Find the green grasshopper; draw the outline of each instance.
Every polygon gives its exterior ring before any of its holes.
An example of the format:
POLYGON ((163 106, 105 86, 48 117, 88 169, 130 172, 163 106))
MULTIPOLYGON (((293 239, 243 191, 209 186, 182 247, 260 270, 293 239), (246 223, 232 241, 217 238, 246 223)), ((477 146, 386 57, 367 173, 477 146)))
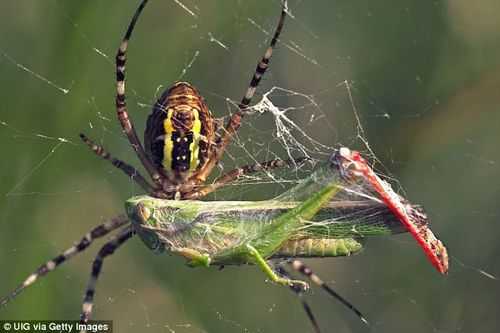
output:
POLYGON ((126 201, 126 211, 136 231, 147 246, 157 253, 166 252, 177 254, 187 258, 189 266, 197 266, 245 264, 256 264, 265 272, 272 281, 285 285, 296 283, 306 286, 302 281, 291 281, 277 277, 267 263, 266 259, 293 257, 328 257, 345 256, 358 252, 362 249, 361 239, 367 236, 385 235, 404 231, 397 219, 382 202, 361 192, 356 192, 355 187, 361 185, 346 182, 341 176, 336 166, 329 163, 321 165, 307 178, 291 189, 274 199, 261 201, 215 201, 167 200, 144 196, 134 197, 126 201))
MULTIPOLYGON (((290 261, 294 269, 304 274, 356 313, 362 321, 367 322, 360 311, 330 288, 306 266, 294 258, 307 257, 328 257, 347 256, 361 251, 364 237, 389 235, 406 231, 402 224, 382 200, 376 198, 369 182, 361 177, 350 177, 349 172, 336 160, 343 158, 336 153, 329 162, 320 164, 312 174, 284 193, 274 199, 261 201, 217 201, 165 200, 141 195, 126 201, 126 210, 134 229, 146 245, 156 253, 172 253, 185 257, 191 266, 256 264, 272 282, 289 287, 299 295, 309 287, 305 281, 290 279, 287 271, 281 266, 275 266, 270 262, 274 259, 290 261)), ((317 332, 319 327, 307 303, 302 300, 303 305, 317 332)), ((409 205, 408 210, 410 214, 423 216, 418 207, 409 205)))

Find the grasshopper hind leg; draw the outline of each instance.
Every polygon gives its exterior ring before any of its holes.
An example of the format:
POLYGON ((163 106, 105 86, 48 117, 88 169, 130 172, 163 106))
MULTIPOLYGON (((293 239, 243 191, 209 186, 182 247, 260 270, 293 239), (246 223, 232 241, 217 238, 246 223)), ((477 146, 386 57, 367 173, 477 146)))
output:
POLYGON ((293 280, 286 277, 283 277, 277 274, 266 260, 262 256, 257 249, 247 243, 245 251, 247 255, 251 260, 252 262, 262 269, 262 270, 271 281, 284 286, 295 287, 300 289, 305 290, 309 289, 309 285, 305 282, 301 280, 293 280))

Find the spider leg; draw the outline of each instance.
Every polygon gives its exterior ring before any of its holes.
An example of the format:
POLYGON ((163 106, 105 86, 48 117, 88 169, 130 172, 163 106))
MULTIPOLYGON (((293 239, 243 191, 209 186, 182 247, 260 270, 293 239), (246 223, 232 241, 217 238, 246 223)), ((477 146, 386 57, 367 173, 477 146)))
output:
MULTIPOLYGON (((303 295, 303 291, 300 287, 295 285, 291 285, 290 287, 289 285, 290 290, 294 292, 297 296, 301 302, 302 305, 316 333, 321 333, 321 331, 318 323, 313 313, 311 308, 308 303, 304 300, 303 295)), ((277 273, 285 277, 291 278, 290 273, 281 265, 279 264, 275 266, 275 271, 276 269, 277 273)))
POLYGON ((104 258, 113 254, 118 248, 135 234, 134 230, 130 227, 123 230, 117 235, 116 235, 100 249, 98 253, 93 262, 91 274, 86 290, 82 306, 82 312, 80 318, 80 322, 84 323, 88 322, 89 319, 92 312, 94 293, 95 295, 95 287, 102 268, 104 258))
POLYGON ((104 236, 110 232, 128 223, 128 219, 124 215, 120 215, 94 228, 89 232, 78 242, 73 246, 64 251, 63 253, 55 257, 51 260, 42 265, 34 272, 25 279, 23 283, 18 286, 15 290, 8 295, 0 299, 0 307, 5 306, 10 301, 20 294, 23 290, 34 283, 39 278, 46 275, 49 272, 54 270, 60 265, 71 258, 75 255, 82 252, 96 239, 104 236))
POLYGON ((80 137, 85 144, 98 156, 102 158, 111 162, 113 166, 121 170, 126 174, 132 179, 148 193, 151 194, 154 192, 153 186, 150 185, 137 169, 123 161, 115 158, 109 153, 101 146, 95 143, 81 132, 80 137))
MULTIPOLYGON (((282 9, 279 21, 270 44, 261 60, 258 64, 255 71, 245 95, 242 99, 239 105, 240 110, 244 111, 250 103, 255 93, 256 89, 259 84, 269 65, 269 62, 273 52, 275 46, 281 33, 286 15, 288 9, 286 0, 282 0, 282 9)), ((234 124, 238 127, 239 127, 239 124, 234 124)))
POLYGON ((369 325, 368 321, 358 309, 348 301, 336 292, 323 281, 308 267, 302 262, 298 260, 294 259, 290 264, 293 269, 298 272, 306 276, 315 284, 319 286, 323 289, 330 295, 339 301, 348 308, 356 314, 365 324, 369 325))
POLYGON ((147 156, 135 130, 133 123, 130 121, 125 100, 125 74, 126 54, 128 43, 136 23, 148 0, 143 0, 137 9, 129 25, 125 35, 118 49, 116 57, 116 106, 117 116, 124 131, 128 139, 134 150, 155 184, 159 184, 161 181, 161 176, 159 172, 152 163, 148 156, 147 156))
POLYGON ((197 177, 200 181, 204 181, 221 159, 225 150, 241 125, 241 121, 255 93, 256 89, 267 69, 275 46, 281 33, 284 23, 288 8, 286 0, 282 0, 282 5, 281 14, 276 28, 271 41, 262 58, 259 62, 254 73, 246 92, 239 105, 239 110, 234 113, 228 121, 224 129, 223 133, 211 159, 200 172, 197 177))
POLYGON ((215 179, 213 183, 204 186, 183 196, 184 198, 194 200, 199 199, 234 181, 243 176, 284 167, 288 167, 302 164, 309 159, 305 157, 294 159, 286 159, 288 160, 277 159, 251 165, 248 165, 234 169, 215 179))

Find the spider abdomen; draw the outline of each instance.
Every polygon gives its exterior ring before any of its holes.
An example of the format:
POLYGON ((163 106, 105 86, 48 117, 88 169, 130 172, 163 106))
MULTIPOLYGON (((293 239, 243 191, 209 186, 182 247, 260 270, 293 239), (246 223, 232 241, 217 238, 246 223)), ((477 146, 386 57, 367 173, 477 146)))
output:
POLYGON ((145 135, 145 148, 151 159, 156 166, 163 169, 172 182, 179 183, 199 171, 209 158, 210 148, 214 134, 213 118, 204 100, 195 88, 186 82, 177 82, 165 92, 157 102, 148 120, 145 135))

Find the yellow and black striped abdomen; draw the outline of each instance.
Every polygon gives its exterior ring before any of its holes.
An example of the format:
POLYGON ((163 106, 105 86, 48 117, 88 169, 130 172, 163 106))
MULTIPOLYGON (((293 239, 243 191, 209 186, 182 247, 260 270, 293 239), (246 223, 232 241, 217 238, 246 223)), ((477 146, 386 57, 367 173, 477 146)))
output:
POLYGON ((178 82, 165 92, 156 104, 151 115, 149 116, 145 133, 145 149, 155 165, 163 169, 168 177, 175 183, 179 183, 196 173, 205 164, 209 157, 210 147, 214 137, 213 119, 206 104, 194 87, 185 82, 178 82))

